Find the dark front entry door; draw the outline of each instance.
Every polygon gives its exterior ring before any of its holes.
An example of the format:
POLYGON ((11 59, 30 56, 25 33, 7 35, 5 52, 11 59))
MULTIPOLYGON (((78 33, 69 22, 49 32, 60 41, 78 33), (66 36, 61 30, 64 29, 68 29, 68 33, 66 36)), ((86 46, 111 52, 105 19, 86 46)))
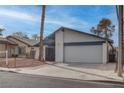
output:
POLYGON ((50 48, 52 47, 46 47, 45 52, 45 60, 48 61, 55 61, 55 48, 54 47, 50 48))

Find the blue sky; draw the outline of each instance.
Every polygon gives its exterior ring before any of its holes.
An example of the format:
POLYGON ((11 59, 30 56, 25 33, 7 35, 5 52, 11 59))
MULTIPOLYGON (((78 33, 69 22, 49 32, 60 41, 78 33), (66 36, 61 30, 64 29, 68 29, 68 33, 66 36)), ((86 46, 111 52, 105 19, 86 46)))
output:
MULTIPOLYGON (((104 18, 109 18, 116 27, 117 25, 117 21, 116 14, 115 6, 93 6, 88 6, 84 5, 80 6, 74 6, 68 5, 70 6, 47 6, 46 10, 45 29, 44 36, 46 36, 53 32, 60 27, 63 26, 79 30, 89 33, 90 33, 90 29, 92 26, 96 26, 101 19, 104 18)), ((40 28, 40 16, 42 11, 41 10, 41 6, 33 6, 29 5, 27 6, 21 5, 23 6, 0 6, 0 27, 2 27, 6 28, 6 31, 3 33, 5 37, 6 36, 18 31, 24 32, 28 34, 30 36, 37 33, 39 34, 40 28)), ((113 35, 112 39, 114 40, 116 46, 118 43, 118 37, 117 26, 116 28, 116 30, 113 35)))

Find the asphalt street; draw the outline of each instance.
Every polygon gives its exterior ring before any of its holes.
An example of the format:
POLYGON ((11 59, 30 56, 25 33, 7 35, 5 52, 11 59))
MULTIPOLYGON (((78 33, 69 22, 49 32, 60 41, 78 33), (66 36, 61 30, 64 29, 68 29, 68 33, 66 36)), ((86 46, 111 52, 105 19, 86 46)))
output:
POLYGON ((117 84, 119 83, 115 84, 111 83, 98 82, 88 81, 76 80, 63 78, 53 77, 44 76, 36 75, 22 74, 10 72, 0 71, 0 88, 118 88, 122 87, 123 89, 124 85, 124 84, 117 84))

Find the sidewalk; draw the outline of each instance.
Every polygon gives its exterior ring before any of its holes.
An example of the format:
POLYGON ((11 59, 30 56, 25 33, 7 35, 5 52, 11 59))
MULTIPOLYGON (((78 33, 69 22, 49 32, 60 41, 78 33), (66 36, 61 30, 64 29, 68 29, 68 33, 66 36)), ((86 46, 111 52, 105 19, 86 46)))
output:
POLYGON ((97 80, 114 81, 123 82, 124 79, 120 77, 117 76, 117 73, 114 72, 114 68, 115 64, 105 64, 107 65, 99 64, 86 64, 78 65, 59 63, 54 64, 46 63, 48 64, 44 64, 39 66, 34 67, 20 68, 4 68, 0 67, 0 70, 9 71, 11 71, 19 73, 31 74, 38 75, 50 76, 55 77, 72 78, 72 79, 89 80, 97 80))

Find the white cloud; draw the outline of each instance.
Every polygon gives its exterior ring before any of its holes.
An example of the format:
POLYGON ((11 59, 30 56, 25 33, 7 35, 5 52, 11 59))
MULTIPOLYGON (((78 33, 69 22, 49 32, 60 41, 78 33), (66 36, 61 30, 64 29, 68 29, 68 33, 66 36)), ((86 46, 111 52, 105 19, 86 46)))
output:
MULTIPOLYGON (((59 7, 59 9, 55 6, 53 7, 52 5, 52 10, 51 8, 48 12, 47 10, 46 16, 46 20, 44 21, 48 24, 50 24, 59 26, 63 26, 73 28, 85 30, 83 29, 88 28, 89 24, 82 19, 79 19, 75 17, 70 14, 68 13, 70 12, 64 12, 64 14, 62 14, 62 12, 58 10, 61 9, 59 10, 64 10, 63 7, 59 7)), ((28 13, 18 11, 7 9, 2 8, 1 10, 0 8, 0 16, 2 16, 14 18, 18 20, 24 20, 24 22, 27 22, 32 24, 33 23, 38 23, 41 21, 39 21, 40 19, 40 15, 32 15, 28 13), (30 22, 31 21, 33 22, 30 22)))
POLYGON ((0 9, 0 16, 5 16, 14 18, 24 20, 31 21, 35 21, 36 20, 34 16, 30 15, 30 14, 17 11, 10 10, 6 9, 0 9))
POLYGON ((79 29, 81 30, 82 29, 83 30, 88 28, 89 26, 90 25, 86 22, 82 20, 72 16, 68 14, 67 13, 63 15, 59 14, 57 14, 57 15, 53 13, 54 14, 52 14, 49 16, 47 16, 45 22, 48 24, 54 24, 55 25, 67 27, 79 29), (54 17, 56 16, 59 18, 54 17))
POLYGON ((84 20, 82 16, 82 18, 77 17, 72 15, 72 12, 68 11, 67 10, 67 6, 66 8, 63 6, 50 6, 49 9, 50 10, 46 12, 47 16, 46 14, 46 18, 45 22, 52 25, 53 24, 54 25, 58 25, 59 27, 62 26, 76 29, 84 31, 89 31, 89 29, 91 26, 91 24, 84 20))

